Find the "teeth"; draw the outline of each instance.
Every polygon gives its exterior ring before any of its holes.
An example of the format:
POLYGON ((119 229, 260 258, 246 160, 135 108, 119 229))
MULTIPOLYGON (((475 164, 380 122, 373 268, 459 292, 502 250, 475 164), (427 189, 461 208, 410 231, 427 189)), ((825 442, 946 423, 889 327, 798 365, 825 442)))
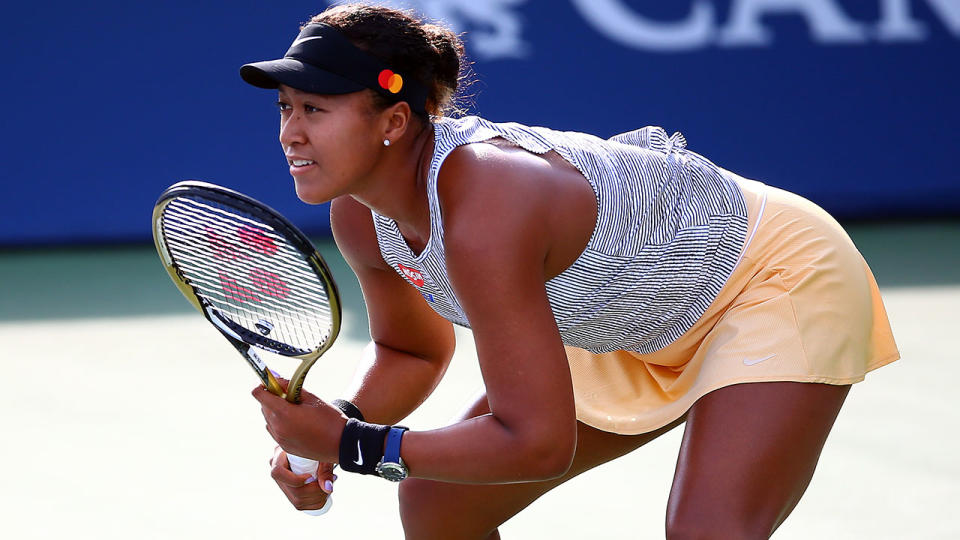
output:
POLYGON ((292 163, 295 166, 299 167, 309 165, 314 163, 314 161, 308 160, 293 160, 292 163))

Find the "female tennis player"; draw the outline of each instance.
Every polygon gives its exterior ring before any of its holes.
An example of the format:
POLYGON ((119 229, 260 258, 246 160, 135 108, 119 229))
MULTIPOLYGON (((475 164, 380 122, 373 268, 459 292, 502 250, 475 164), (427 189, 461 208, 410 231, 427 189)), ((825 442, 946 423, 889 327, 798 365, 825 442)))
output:
POLYGON ((847 235, 827 213, 800 197, 744 178, 687 149, 684 137, 650 126, 605 140, 591 135, 448 115, 463 66, 461 42, 450 31, 387 8, 348 4, 329 9, 307 22, 283 58, 244 65, 240 75, 251 85, 279 90, 280 141, 300 199, 313 205, 331 201, 331 223, 336 242, 360 281, 368 311, 372 339, 353 387, 333 405, 305 393, 303 404, 293 405, 261 388, 255 390, 270 432, 284 451, 326 463, 315 482, 287 470, 284 452, 278 452, 271 473, 290 501, 299 509, 321 508, 331 488, 331 466, 399 481, 401 519, 407 538, 500 538, 496 528, 552 488, 596 466, 631 452, 681 423, 686 424, 666 515, 667 538, 767 538, 791 512, 809 484, 823 445, 852 383, 899 357, 874 277, 847 235), (486 392, 455 425, 421 432, 394 426, 423 402, 442 378, 454 348, 453 324, 472 328, 486 392))

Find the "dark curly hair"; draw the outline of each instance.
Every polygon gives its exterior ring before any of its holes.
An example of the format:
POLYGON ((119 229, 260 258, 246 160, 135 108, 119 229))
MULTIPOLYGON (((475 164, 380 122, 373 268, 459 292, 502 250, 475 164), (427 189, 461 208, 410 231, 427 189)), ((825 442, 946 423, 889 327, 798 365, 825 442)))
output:
MULTIPOLYGON (((312 17, 308 23, 323 23, 338 29, 355 45, 383 61, 396 71, 415 78, 429 90, 425 108, 431 116, 457 115, 464 113, 459 105, 461 88, 469 69, 465 56, 463 43, 458 36, 449 29, 439 25, 427 23, 415 16, 411 12, 360 3, 348 3, 334 6, 312 17)), ((389 99, 372 91, 374 105, 382 109, 393 103, 389 99)))

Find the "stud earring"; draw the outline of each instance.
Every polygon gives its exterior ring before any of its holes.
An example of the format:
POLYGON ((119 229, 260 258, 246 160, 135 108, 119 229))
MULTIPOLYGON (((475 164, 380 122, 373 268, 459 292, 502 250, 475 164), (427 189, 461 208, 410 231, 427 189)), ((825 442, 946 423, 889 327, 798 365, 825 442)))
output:
POLYGON ((389 147, 391 145, 391 141, 389 139, 385 139, 383 142, 383 143, 385 147, 389 147))

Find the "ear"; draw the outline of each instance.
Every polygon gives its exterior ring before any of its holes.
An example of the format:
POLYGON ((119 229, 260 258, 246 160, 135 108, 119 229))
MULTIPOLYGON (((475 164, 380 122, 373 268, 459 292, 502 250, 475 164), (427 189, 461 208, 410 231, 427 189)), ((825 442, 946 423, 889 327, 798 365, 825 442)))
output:
POLYGON ((405 133, 411 129, 414 120, 412 111, 408 103, 401 101, 390 106, 382 111, 380 116, 384 127, 383 138, 393 141, 398 141, 405 133))

